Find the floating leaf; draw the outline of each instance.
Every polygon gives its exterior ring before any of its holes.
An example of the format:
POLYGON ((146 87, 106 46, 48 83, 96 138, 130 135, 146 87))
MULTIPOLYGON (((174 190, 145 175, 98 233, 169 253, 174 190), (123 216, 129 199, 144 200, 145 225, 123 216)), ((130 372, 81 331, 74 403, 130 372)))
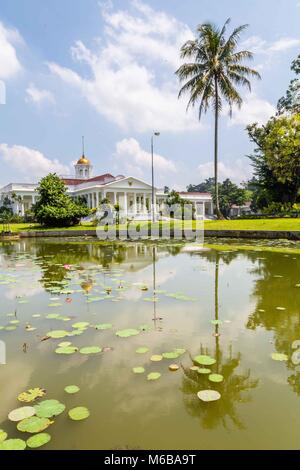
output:
POLYGON ((69 394, 75 394, 79 392, 80 390, 80 388, 78 386, 74 385, 70 385, 65 387, 64 391, 69 394))
POLYGON ((273 360, 283 362, 283 361, 287 361, 288 360, 288 356, 286 354, 276 353, 272 353, 271 357, 272 357, 273 360))
POLYGON ((206 402, 212 402, 217 401, 221 398, 221 394, 219 392, 212 390, 204 390, 199 392, 198 391, 197 395, 200 400, 206 402))
POLYGON ((35 415, 36 414, 35 409, 36 408, 28 406, 26 407, 21 407, 10 412, 8 416, 8 418, 10 421, 17 422, 24 420, 23 419, 31 417, 35 415))
POLYGON ((18 396, 18 400, 22 402, 31 402, 35 400, 44 396, 46 392, 44 389, 39 388, 36 388, 32 389, 27 390, 29 391, 23 392, 18 396))
POLYGON ((71 409, 68 413, 70 418, 75 421, 78 421, 86 419, 90 416, 90 414, 89 410, 85 407, 78 407, 71 409))
POLYGON ((161 355, 155 355, 151 356, 150 360, 153 362, 160 362, 163 358, 163 356, 161 355))
POLYGON ((198 364, 203 365, 208 365, 208 366, 212 365, 216 363, 216 360, 213 358, 209 356, 205 355, 199 355, 195 357, 192 360, 198 364))
POLYGON ((149 374, 148 373, 147 379, 148 381, 152 381, 157 380, 161 377, 161 374, 157 372, 153 372, 149 374))
POLYGON ((116 332, 116 336, 123 338, 126 338, 131 336, 135 336, 141 333, 139 332, 141 331, 134 329, 127 329, 123 330, 116 332))
POLYGON ((8 435, 7 434, 4 430, 0 429, 0 443, 1 443, 6 440, 8 435))
POLYGON ((211 374, 209 375, 209 379, 211 382, 218 383, 223 382, 224 378, 223 375, 219 374, 211 374))
POLYGON ((79 322, 74 324, 73 323, 72 328, 78 329, 80 330, 85 329, 91 324, 87 322, 79 322))
POLYGON ((69 332, 68 332, 64 330, 55 330, 47 333, 46 336, 47 336, 54 339, 58 339, 63 338, 69 335, 69 332))
POLYGON ((199 368, 198 366, 191 366, 190 369, 191 371, 196 372, 200 369, 199 368))
POLYGON ((136 352, 136 353, 140 354, 144 354, 148 352, 149 352, 149 348, 145 347, 141 347, 137 349, 136 352))
POLYGON ((63 342, 58 345, 60 348, 65 348, 73 345, 72 344, 71 342, 63 342))
POLYGON ((32 449, 39 448, 45 445, 51 440, 51 436, 49 434, 45 433, 39 433, 34 436, 30 437, 26 442, 28 447, 32 449))
POLYGON ((25 450, 26 448, 26 443, 24 440, 20 439, 9 439, 0 443, 0 450, 14 451, 25 450))
POLYGON ((55 350, 55 353, 62 355, 71 355, 77 352, 78 350, 78 348, 74 346, 70 346, 66 347, 60 347, 55 350))
POLYGON ((27 418, 18 423, 17 428, 19 431, 24 432, 32 433, 33 434, 38 433, 44 430, 49 427, 52 422, 47 418, 40 418, 42 417, 32 416, 34 417, 27 418))
POLYGON ((180 356, 177 352, 173 351, 174 352, 167 352, 162 354, 163 358, 168 359, 176 359, 180 356))
POLYGON ((171 364, 170 366, 169 364, 169 370, 173 372, 178 371, 180 369, 179 365, 175 364, 171 364))
POLYGON ((41 402, 37 405, 35 407, 36 415, 41 418, 51 418, 55 416, 57 416, 64 412, 65 408, 65 405, 61 403, 57 400, 51 399, 53 400, 46 400, 41 402))
POLYGON ((107 330, 112 328, 114 326, 111 324, 99 324, 95 326, 96 330, 107 330))
POLYGON ((92 347, 87 347, 81 348, 79 352, 82 354, 86 354, 88 355, 100 353, 102 352, 102 348, 101 348, 97 346, 90 346, 92 347))
POLYGON ((207 368, 198 368, 197 372, 200 374, 202 374, 206 375, 211 373, 211 370, 207 368))
POLYGON ((145 372, 145 369, 142 367, 136 367, 132 369, 135 374, 141 374, 145 372))

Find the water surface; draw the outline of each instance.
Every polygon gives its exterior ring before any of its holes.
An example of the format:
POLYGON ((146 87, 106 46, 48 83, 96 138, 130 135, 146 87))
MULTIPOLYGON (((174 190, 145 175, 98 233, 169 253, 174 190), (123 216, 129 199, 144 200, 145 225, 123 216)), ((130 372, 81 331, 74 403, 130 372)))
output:
POLYGON ((29 438, 16 430, 16 424, 8 421, 7 413, 21 405, 17 400, 18 395, 29 388, 40 387, 48 390, 44 399, 59 399, 67 409, 47 430, 53 439, 44 449, 258 449, 299 448, 300 402, 300 373, 297 349, 292 348, 293 342, 300 339, 300 245, 288 243, 247 243, 211 241, 203 251, 193 251, 178 243, 137 243, 105 245, 93 240, 51 240, 38 241, 25 240, 13 242, 2 242, 0 246, 0 326, 0 339, 6 343, 7 365, 0 365, 0 427, 12 437, 29 438), (207 377, 191 371, 192 358, 200 353, 208 354, 217 360, 211 371, 224 375, 222 384, 212 384, 207 377), (71 341, 76 347, 97 346, 108 349, 98 355, 88 356, 77 352, 71 356, 57 355, 55 351, 61 341, 71 341), (74 331, 72 324, 85 321, 90 325, 80 336, 42 341, 51 330, 74 331), (74 422, 69 419, 67 410, 80 405, 90 408, 90 416, 86 421, 74 422), (204 389, 215 389, 221 393, 221 399, 214 403, 201 403, 196 393, 204 389), (174 350, 174 348, 186 349, 186 353, 176 360, 151 361, 150 356, 174 350), (118 338, 115 332, 128 328, 140 329, 140 335, 126 338, 118 338), (70 384, 79 385, 80 393, 68 396, 63 389, 70 384), (277 362, 270 357, 274 352, 287 354, 287 361, 277 362), (95 330, 96 324, 112 323, 112 328, 105 331, 95 330), (147 374, 158 371, 162 376, 156 381, 147 381, 147 374), (135 375, 131 369, 138 366, 145 367, 145 374, 135 375), (181 366, 178 372, 169 372, 169 365, 175 362, 181 366), (149 347, 149 352, 143 355, 135 353, 138 347, 149 347), (56 314, 59 318, 48 318, 56 314))

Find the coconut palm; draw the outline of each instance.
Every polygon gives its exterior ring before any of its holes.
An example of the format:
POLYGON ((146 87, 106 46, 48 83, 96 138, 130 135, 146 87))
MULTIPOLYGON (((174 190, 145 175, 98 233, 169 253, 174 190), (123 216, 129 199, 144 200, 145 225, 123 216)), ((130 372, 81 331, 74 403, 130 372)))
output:
POLYGON ((227 38, 226 31, 230 20, 229 18, 221 29, 211 23, 200 24, 197 28, 197 38, 188 41, 181 47, 181 58, 191 60, 179 67, 176 73, 181 83, 185 82, 179 93, 179 99, 184 93, 188 93, 190 97, 187 108, 194 106, 199 102, 199 120, 204 110, 205 114, 210 106, 214 109, 215 119, 214 158, 215 186, 215 199, 217 216, 221 218, 218 193, 218 130, 219 118, 224 102, 229 107, 230 117, 232 113, 232 108, 234 104, 240 108, 242 104, 242 99, 237 89, 240 86, 246 86, 251 91, 250 77, 260 78, 259 72, 245 65, 244 61, 253 58, 253 54, 246 50, 237 50, 240 35, 249 25, 238 26, 227 38))

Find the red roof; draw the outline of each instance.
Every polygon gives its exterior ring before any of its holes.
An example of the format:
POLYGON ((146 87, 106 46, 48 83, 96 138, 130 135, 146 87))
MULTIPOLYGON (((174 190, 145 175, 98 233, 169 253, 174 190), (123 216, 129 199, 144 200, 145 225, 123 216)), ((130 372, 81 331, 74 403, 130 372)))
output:
POLYGON ((98 182, 101 184, 103 184, 111 182, 115 180, 114 176, 110 174, 103 174, 105 175, 101 175, 91 178, 87 179, 67 178, 62 178, 63 182, 67 185, 78 185, 83 183, 92 182, 98 182))
POLYGON ((211 194, 207 192, 179 192, 180 195, 185 195, 190 196, 194 195, 199 196, 211 196, 211 194))

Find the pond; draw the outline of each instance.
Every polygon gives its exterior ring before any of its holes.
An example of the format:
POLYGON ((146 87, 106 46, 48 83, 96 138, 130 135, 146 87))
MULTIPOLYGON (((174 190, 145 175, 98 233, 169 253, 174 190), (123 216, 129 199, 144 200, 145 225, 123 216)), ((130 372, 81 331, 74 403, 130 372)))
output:
MULTIPOLYGON (((51 239, 39 241, 25 240, 0 243, 0 336, 2 352, 6 347, 6 365, 0 365, 0 428, 12 439, 26 440, 34 435, 24 431, 40 430, 50 435, 52 439, 41 449, 298 449, 300 417, 300 257, 300 246, 295 243, 208 240, 203 249, 179 243, 128 243, 104 244, 92 239, 51 239), (202 401, 197 394, 202 390, 216 391, 217 402, 202 401), (12 410, 27 406, 23 417, 37 414, 38 418, 20 421, 19 412, 8 415, 12 410), (35 393, 19 395, 36 387, 42 396, 32 401, 35 393)), ((38 439, 27 442, 33 446, 38 445, 38 439)))

